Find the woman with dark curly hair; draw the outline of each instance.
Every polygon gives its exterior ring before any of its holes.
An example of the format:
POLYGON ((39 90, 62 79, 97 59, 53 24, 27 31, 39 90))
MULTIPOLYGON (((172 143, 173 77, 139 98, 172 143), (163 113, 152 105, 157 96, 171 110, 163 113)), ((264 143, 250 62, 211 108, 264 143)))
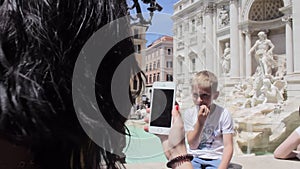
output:
MULTIPOLYGON (((123 168, 124 156, 122 152, 125 145, 125 135, 130 135, 125 125, 130 108, 135 96, 139 95, 143 87, 141 73, 134 57, 129 57, 134 51, 132 40, 129 34, 129 19, 126 19, 128 7, 125 0, 0 0, 0 169, 96 169, 105 168, 110 169, 123 168), (133 77, 136 81, 138 87, 133 96, 130 92, 130 81, 133 77), (124 99, 124 95, 128 97, 124 99)), ((174 125, 169 137, 160 137, 167 157, 171 159, 167 166, 174 168, 192 168, 190 161, 191 156, 186 155, 183 125, 180 114, 176 110, 174 118, 174 125)), ((141 0, 145 3, 150 3, 151 10, 162 10, 154 0, 141 0)))
MULTIPOLYGON (((99 122, 91 123, 91 117, 85 122, 89 127, 97 130, 106 137, 101 137, 101 143, 95 143, 83 129, 77 117, 73 101, 72 92, 79 92, 80 96, 85 97, 85 93, 80 93, 80 89, 72 88, 73 73, 76 62, 81 50, 90 37, 99 29, 112 21, 127 15, 127 5, 125 0, 4 0, 0 0, 0 151, 0 169, 7 169, 23 168, 28 169, 95 169, 104 167, 111 168, 123 168, 122 164, 117 161, 122 161, 125 135, 129 133, 124 123, 129 112, 129 105, 124 105, 122 110, 116 108, 111 92, 111 85, 115 71, 122 61, 135 51, 130 37, 123 39, 111 48, 105 55, 97 71, 97 75, 89 80, 94 80, 94 91, 100 112, 106 121, 120 135, 113 135, 110 130, 99 122), (100 144, 109 145, 110 150, 100 144)), ((138 72, 138 67, 135 59, 130 59, 129 65, 123 72, 128 79, 135 75, 141 84, 141 76, 138 72)), ((121 30, 111 30, 105 37, 117 39, 121 30)), ((86 98, 82 104, 92 106, 92 102, 86 98)), ((100 46, 106 43, 106 38, 98 42, 100 46)), ((129 25, 121 25, 126 28, 123 32, 129 31, 129 25)), ((138 88, 136 95, 140 93, 142 88, 138 88)), ((129 88, 125 86, 124 88, 129 94, 129 88)), ((88 67, 81 70, 89 72, 88 67)), ((130 101, 134 99, 133 95, 130 101)))

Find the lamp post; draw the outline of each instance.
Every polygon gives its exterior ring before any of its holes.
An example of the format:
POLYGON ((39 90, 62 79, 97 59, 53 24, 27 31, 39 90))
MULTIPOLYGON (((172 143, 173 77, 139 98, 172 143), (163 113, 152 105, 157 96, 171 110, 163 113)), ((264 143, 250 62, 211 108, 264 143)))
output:
POLYGON ((131 10, 135 9, 136 13, 136 18, 133 18, 131 15, 131 19, 134 21, 138 20, 138 23, 144 25, 151 25, 151 23, 154 13, 155 10, 160 11, 164 8, 163 7, 159 5, 156 1, 157 0, 143 0, 141 1, 145 4, 149 4, 149 7, 146 9, 149 11, 150 19, 148 20, 146 20, 143 16, 141 8, 139 2, 139 0, 131 0, 133 1, 133 5, 127 9, 131 10))

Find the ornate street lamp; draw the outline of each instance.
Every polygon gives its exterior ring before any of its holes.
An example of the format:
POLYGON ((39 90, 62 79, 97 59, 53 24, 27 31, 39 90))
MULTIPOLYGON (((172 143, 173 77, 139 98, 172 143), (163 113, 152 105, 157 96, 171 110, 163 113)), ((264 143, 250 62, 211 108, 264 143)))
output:
POLYGON ((160 11, 164 8, 163 7, 159 5, 156 1, 157 0, 140 0, 145 4, 149 4, 149 7, 147 9, 149 12, 150 17, 147 21, 144 17, 142 13, 141 6, 140 8, 139 0, 131 0, 133 1, 133 5, 127 9, 132 10, 134 10, 135 8, 136 14, 136 18, 130 16, 133 21, 137 21, 139 23, 143 25, 151 25, 151 23, 154 13, 155 10, 160 11))

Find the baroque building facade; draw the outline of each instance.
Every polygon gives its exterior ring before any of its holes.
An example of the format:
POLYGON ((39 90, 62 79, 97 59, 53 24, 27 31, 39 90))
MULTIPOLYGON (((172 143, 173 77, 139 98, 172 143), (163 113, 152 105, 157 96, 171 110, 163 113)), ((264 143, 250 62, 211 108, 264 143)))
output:
POLYGON ((146 87, 145 94, 149 99, 151 96, 151 92, 152 84, 156 81, 173 81, 173 37, 167 36, 166 35, 157 39, 151 44, 146 48, 142 66, 144 72, 146 76, 146 87))
MULTIPOLYGON (((296 29, 300 27, 300 15, 297 9, 300 8, 300 1, 284 0, 179 0, 174 6, 174 12, 172 16, 174 23, 173 27, 174 37, 174 80, 178 85, 178 89, 177 96, 179 101, 187 104, 191 103, 190 88, 190 81, 194 73, 201 70, 209 70, 217 74, 220 80, 220 86, 233 86, 250 77, 255 73, 259 64, 253 55, 248 53, 258 38, 257 34, 262 31, 266 33, 268 38, 275 46, 273 52, 277 62, 277 66, 281 68, 282 73, 287 81, 287 92, 289 97, 293 97, 300 94, 300 58, 298 55, 300 48, 296 46, 300 44, 300 40, 296 38, 299 33, 296 29), (230 44, 230 70, 224 75, 222 67, 222 57, 228 44, 230 44)), ((188 105, 181 105, 184 107, 190 106, 188 105)))

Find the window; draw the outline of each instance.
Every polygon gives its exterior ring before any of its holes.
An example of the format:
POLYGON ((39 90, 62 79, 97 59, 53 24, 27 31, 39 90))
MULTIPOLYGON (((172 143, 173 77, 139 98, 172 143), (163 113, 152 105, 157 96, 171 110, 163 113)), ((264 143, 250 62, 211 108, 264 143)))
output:
POLYGON ((137 45, 137 49, 138 53, 141 53, 141 45, 137 45))
POLYGON ((157 81, 156 80, 156 74, 153 74, 153 82, 157 81))
POLYGON ((167 74, 166 77, 166 81, 173 81, 173 76, 171 74, 167 74))
POLYGON ((183 62, 181 61, 179 61, 179 72, 180 74, 183 73, 183 68, 182 70, 183 64, 183 62))
POLYGON ((168 68, 172 68, 173 66, 172 65, 172 61, 167 61, 166 64, 167 69, 168 68))
POLYGON ((159 70, 160 66, 160 60, 158 60, 157 63, 157 67, 159 70))
POLYGON ((138 31, 138 29, 134 29, 134 39, 140 39, 139 29, 138 31))
POLYGON ((172 54, 172 51, 169 47, 167 50, 167 54, 170 55, 172 54))
POLYGON ((149 83, 148 76, 147 74, 146 76, 146 84, 148 84, 149 83))
POLYGON ((192 33, 196 32, 196 28, 195 19, 192 19, 191 23, 192 21, 191 25, 192 23, 192 31, 191 29, 192 33))
POLYGON ((147 63, 145 71, 147 72, 148 70, 148 65, 147 63))
POLYGON ((149 83, 152 83, 152 75, 150 73, 149 78, 149 83))
POLYGON ((181 24, 179 27, 179 37, 182 37, 183 35, 183 26, 181 24))
POLYGON ((138 52, 138 48, 137 45, 134 45, 134 49, 136 53, 138 52))
POLYGON ((191 60, 191 70, 194 72, 196 69, 196 59, 194 58, 192 59, 191 60))
POLYGON ((160 73, 157 73, 157 81, 160 81, 160 73))
POLYGON ((149 70, 150 72, 152 69, 152 63, 150 63, 149 70))
POLYGON ((135 52, 140 53, 141 53, 141 45, 135 45, 135 52))
POLYGON ((153 70, 157 69, 156 68, 156 62, 154 62, 153 65, 153 70))

